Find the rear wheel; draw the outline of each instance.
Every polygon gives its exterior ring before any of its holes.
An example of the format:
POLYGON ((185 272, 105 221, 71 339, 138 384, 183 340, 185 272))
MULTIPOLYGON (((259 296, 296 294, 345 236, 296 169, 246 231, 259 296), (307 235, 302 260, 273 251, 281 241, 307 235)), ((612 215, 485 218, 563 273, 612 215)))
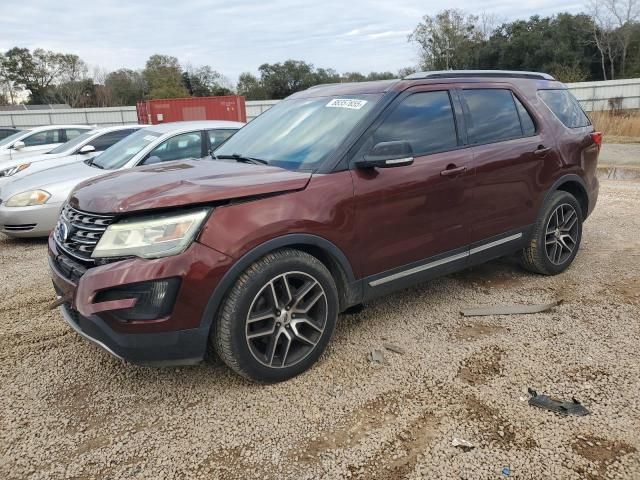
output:
POLYGON ((582 211, 576 199, 570 193, 556 190, 544 204, 540 215, 534 226, 530 244, 521 252, 521 262, 526 269, 533 272, 548 275, 553 275, 563 272, 573 261, 579 248, 582 232, 582 211))
POLYGON ((335 283, 329 271, 318 259, 304 252, 291 249, 286 249, 269 254, 251 265, 238 279, 224 301, 213 331, 211 341, 220 358, 237 373, 255 381, 274 382, 288 379, 308 369, 319 357, 325 349, 334 329, 338 311, 338 297, 335 283))

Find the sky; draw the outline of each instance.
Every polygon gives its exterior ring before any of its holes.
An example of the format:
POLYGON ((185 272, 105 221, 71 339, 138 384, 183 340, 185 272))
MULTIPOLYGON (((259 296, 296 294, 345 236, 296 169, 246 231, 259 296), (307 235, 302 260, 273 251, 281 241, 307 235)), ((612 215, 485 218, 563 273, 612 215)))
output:
MULTIPOLYGON (((416 65, 418 60, 417 48, 406 39, 424 15, 432 15, 453 5, 445 0, 426 1, 410 0, 320 0, 314 1, 270 0, 24 0, 19 2, 0 0, 0 50, 5 51, 14 46, 45 49, 77 54, 92 67, 99 66, 109 70, 120 68, 142 68, 149 55, 158 53, 176 56, 183 65, 210 65, 234 82, 242 71, 257 72, 259 65, 292 59, 308 61, 318 67, 333 68, 339 72, 397 71, 401 68, 416 65)), ((585 1, 555 0, 460 0, 455 6, 475 15, 486 12, 505 20, 528 17, 535 14, 548 15, 562 11, 577 13, 584 10, 585 1)))

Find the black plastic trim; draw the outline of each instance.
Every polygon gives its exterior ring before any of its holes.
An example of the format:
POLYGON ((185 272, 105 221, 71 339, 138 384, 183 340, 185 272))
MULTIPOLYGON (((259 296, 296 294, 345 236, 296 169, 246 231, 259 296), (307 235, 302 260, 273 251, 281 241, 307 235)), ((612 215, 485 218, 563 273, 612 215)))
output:
POLYGON ((63 317, 72 328, 84 338, 96 344, 117 358, 123 359, 135 364, 156 367, 198 364, 204 359, 208 337, 208 329, 194 329, 157 333, 145 333, 125 334, 116 332, 107 325, 105 321, 96 316, 84 317, 67 305, 63 305, 59 308, 63 317))
POLYGON ((588 207, 587 212, 583 212, 583 219, 586 219, 592 209, 591 206, 591 200, 589 196, 589 192, 587 188, 586 184, 583 178, 576 174, 565 174, 558 178, 551 186, 547 191, 544 198, 542 205, 546 202, 549 197, 556 191, 559 190, 559 187, 566 183, 573 182, 577 182, 581 187, 587 199, 587 203, 588 207))
POLYGON ((215 316, 227 292, 233 285, 241 273, 254 262, 265 255, 277 249, 295 245, 307 245, 320 248, 329 254, 337 261, 344 272, 348 284, 347 288, 355 291, 350 295, 345 295, 350 298, 356 297, 359 301, 360 296, 358 292, 361 284, 355 278, 350 262, 340 248, 325 238, 309 234, 289 234, 268 241, 252 249, 239 259, 235 263, 225 274, 213 292, 205 309, 201 322, 201 328, 209 328, 213 322, 215 316))

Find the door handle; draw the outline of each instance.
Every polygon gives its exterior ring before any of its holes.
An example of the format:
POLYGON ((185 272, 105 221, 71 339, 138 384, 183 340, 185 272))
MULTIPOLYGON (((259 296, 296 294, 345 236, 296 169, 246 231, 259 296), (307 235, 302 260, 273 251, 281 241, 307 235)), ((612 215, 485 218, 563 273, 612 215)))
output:
POLYGON ((441 176, 452 176, 465 172, 467 168, 464 166, 459 167, 451 166, 451 168, 448 167, 448 168, 440 172, 441 176))
POLYGON ((533 152, 535 155, 542 156, 546 155, 551 149, 551 148, 541 145, 533 152))

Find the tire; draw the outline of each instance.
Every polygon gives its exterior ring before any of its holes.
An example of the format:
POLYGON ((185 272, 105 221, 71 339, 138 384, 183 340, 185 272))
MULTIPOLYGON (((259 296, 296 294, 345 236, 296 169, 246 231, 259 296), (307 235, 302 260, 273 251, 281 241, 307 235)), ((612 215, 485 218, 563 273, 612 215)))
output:
POLYGON ((534 227, 529 245, 521 251, 520 260, 524 268, 534 273, 546 275, 556 275, 567 269, 573 261, 579 249, 582 235, 583 216, 579 203, 570 193, 563 191, 556 191, 548 197, 543 206, 534 227))
POLYGON ((334 331, 338 313, 338 294, 334 279, 329 271, 318 259, 307 253, 292 249, 284 249, 270 253, 248 267, 239 277, 223 301, 210 336, 210 342, 222 361, 239 375, 258 382, 271 383, 287 380, 309 369, 323 353, 334 331))

